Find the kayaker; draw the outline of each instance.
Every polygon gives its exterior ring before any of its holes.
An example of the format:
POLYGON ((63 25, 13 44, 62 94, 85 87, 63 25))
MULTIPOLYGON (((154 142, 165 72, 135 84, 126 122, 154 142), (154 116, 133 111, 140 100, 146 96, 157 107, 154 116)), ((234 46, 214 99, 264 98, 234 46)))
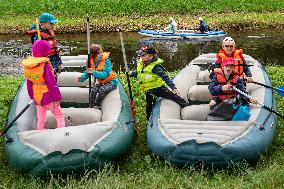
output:
POLYGON ((199 22, 199 26, 194 29, 196 32, 204 33, 209 31, 210 29, 206 22, 204 21, 202 17, 200 17, 198 18, 199 22))
POLYGON ((177 32, 177 24, 175 20, 171 17, 169 19, 168 26, 164 28, 164 31, 172 32, 173 33, 177 32))
POLYGON ((62 99, 62 97, 56 82, 53 71, 51 63, 48 57, 49 53, 52 47, 48 41, 42 40, 36 40, 32 46, 32 52, 33 56, 26 59, 22 61, 22 65, 24 69, 24 74, 27 80, 27 87, 30 98, 34 100, 36 104, 37 116, 37 129, 41 130, 45 129, 46 116, 47 110, 51 111, 55 117, 57 122, 57 128, 65 127, 64 114, 60 106, 60 102, 62 99))
MULTIPOLYGON (((227 37, 223 40, 222 45, 222 50, 219 50, 218 54, 216 56, 217 60, 213 68, 220 68, 221 66, 221 62, 225 59, 229 57, 233 58, 235 67, 234 68, 234 73, 236 73, 242 80, 245 76, 248 83, 253 81, 252 75, 250 70, 248 64, 247 65, 245 59, 242 54, 243 52, 243 50, 242 49, 236 50, 235 47, 235 42, 231 37, 227 37)), ((210 75, 210 78, 212 78, 212 74, 214 74, 214 72, 213 71, 210 75)))
POLYGON ((103 50, 101 46, 97 44, 92 44, 91 47, 92 54, 91 55, 91 68, 90 68, 83 73, 78 79, 79 82, 82 82, 88 79, 89 75, 90 72, 92 75, 98 82, 91 90, 91 102, 90 102, 92 107, 100 108, 101 104, 103 100, 106 95, 117 87, 118 83, 118 79, 114 71, 113 72, 112 62, 110 58, 109 57, 110 53, 108 52, 103 52, 103 50))
POLYGON ((137 65, 137 69, 131 73, 131 77, 136 77, 140 80, 142 92, 145 92, 146 96, 146 103, 147 103, 146 107, 147 119, 151 118, 150 117, 153 106, 156 101, 156 97, 160 97, 172 100, 178 104, 182 107, 188 106, 189 104, 183 98, 179 96, 179 92, 175 85, 166 73, 162 65, 164 61, 158 57, 157 52, 153 47, 144 46, 139 50, 139 54, 140 58, 137 65))
MULTIPOLYGON (((211 112, 206 120, 215 120, 216 116, 218 119, 216 120, 231 120, 234 115, 237 111, 237 105, 241 104, 242 105, 248 105, 248 99, 243 97, 237 98, 237 93, 232 89, 232 85, 241 91, 246 92, 246 90, 243 82, 240 78, 234 71, 235 66, 234 63, 234 58, 228 58, 223 59, 221 64, 221 68, 214 69, 214 75, 208 87, 211 94, 211 100, 209 104, 211 112)), ((253 99, 249 102, 256 103, 257 101, 253 99)))
POLYGON ((33 24, 29 32, 27 33, 30 35, 32 44, 37 40, 39 39, 46 40, 52 45, 52 48, 48 56, 52 64, 53 68, 55 72, 55 76, 61 72, 62 66, 62 62, 58 48, 57 43, 54 32, 54 25, 59 22, 55 17, 55 16, 49 13, 43 13, 39 18, 40 25, 38 26, 37 27, 37 23, 33 24), (40 38, 38 36, 38 32, 37 28, 39 28, 40 32, 40 38))

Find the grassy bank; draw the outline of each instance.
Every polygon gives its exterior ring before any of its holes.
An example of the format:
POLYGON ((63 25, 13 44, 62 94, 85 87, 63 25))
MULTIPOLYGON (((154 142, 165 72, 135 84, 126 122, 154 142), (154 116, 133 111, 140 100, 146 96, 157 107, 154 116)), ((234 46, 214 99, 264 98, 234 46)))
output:
MULTIPOLYGON (((129 153, 117 163, 107 166, 104 170, 87 172, 82 175, 69 175, 63 178, 59 178, 55 176, 47 179, 35 179, 23 174, 11 167, 8 160, 5 155, 4 144, 0 145, 0 178, 1 188, 83 188, 178 188, 284 188, 284 149, 283 145, 284 141, 284 124, 282 120, 278 120, 275 138, 272 145, 267 153, 261 157, 256 167, 250 167, 236 168, 232 170, 221 170, 217 171, 207 170, 195 170, 191 168, 177 168, 166 165, 164 161, 151 153, 147 146, 146 139, 146 124, 144 106, 145 108, 145 97, 140 91, 138 83, 133 83, 134 94, 137 111, 141 133, 136 135, 129 153)), ((0 77, 0 125, 3 125, 7 116, 8 108, 16 92, 18 85, 22 82, 23 78, 7 77, 0 77)), ((284 67, 267 67, 267 71, 270 76, 274 86, 278 86, 283 85, 284 81, 283 75, 284 71, 284 67)), ((277 109, 283 116, 284 112, 284 101, 280 96, 276 95, 277 101, 277 109)), ((125 85, 125 78, 123 78, 125 85)))
POLYGON ((167 0, 143 0, 137 1, 121 0, 117 1, 113 0, 82 1, 72 0, 69 1, 65 0, 53 1, 49 0, 39 3, 29 0, 24 1, 12 0, 1 2, 0 7, 2 13, 0 16, 0 33, 25 33, 37 16, 44 12, 50 12, 56 15, 61 21, 57 31, 61 33, 85 32, 85 16, 90 14, 91 24, 91 30, 100 32, 111 31, 116 31, 117 28, 121 27, 125 30, 132 31, 148 28, 159 29, 163 28, 166 24, 169 16, 175 17, 179 24, 180 28, 189 29, 197 25, 197 17, 202 16, 206 19, 212 28, 227 29, 247 29, 270 28, 284 28, 284 2, 272 0, 243 0, 235 1, 231 0, 227 1, 215 0, 179 0, 175 1, 167 0))

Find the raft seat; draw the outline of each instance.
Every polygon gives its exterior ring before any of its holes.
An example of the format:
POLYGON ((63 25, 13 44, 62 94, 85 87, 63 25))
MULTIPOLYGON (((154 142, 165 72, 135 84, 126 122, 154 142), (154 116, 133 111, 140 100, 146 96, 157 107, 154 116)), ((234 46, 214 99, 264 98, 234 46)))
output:
MULTIPOLYGON (((69 108, 62 108, 63 111, 65 116, 65 125, 66 127, 71 126, 83 126, 87 124, 95 123, 103 121, 102 120, 102 113, 99 109, 91 108, 76 108, 73 107, 69 108)), ((56 121, 54 117, 50 111, 48 111, 46 119, 46 123, 45 128, 48 129, 52 129, 56 128, 56 121)))
POLYGON ((182 109, 181 112, 181 119, 186 120, 190 120, 205 121, 207 116, 210 111, 209 106, 208 104, 211 98, 211 96, 207 85, 194 85, 189 89, 188 94, 188 101, 192 103, 193 105, 188 106, 182 109))

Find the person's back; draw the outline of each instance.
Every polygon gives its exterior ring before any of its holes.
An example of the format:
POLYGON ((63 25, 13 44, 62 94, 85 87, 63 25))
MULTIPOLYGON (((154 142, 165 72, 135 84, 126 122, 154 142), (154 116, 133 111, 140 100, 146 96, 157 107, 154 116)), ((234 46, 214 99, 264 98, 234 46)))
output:
POLYGON ((204 21, 202 17, 199 17, 198 19, 200 22, 198 27, 193 30, 198 30, 201 32, 199 33, 204 33, 209 31, 209 27, 205 21, 204 21))
POLYGON ((171 16, 169 19, 169 23, 168 26, 163 30, 167 30, 168 32, 172 32, 173 33, 177 32, 177 24, 173 18, 171 16))
POLYGON ((48 109, 53 113, 57 121, 57 128, 65 127, 64 114, 60 106, 60 102, 62 98, 61 94, 55 80, 52 69, 52 66, 49 60, 48 55, 51 49, 51 44, 44 40, 37 40, 32 46, 32 50, 33 56, 26 59, 22 61, 22 65, 24 69, 24 74, 27 80, 27 88, 30 98, 34 100, 36 104, 37 114, 37 129, 41 130, 44 129, 46 118, 46 113, 48 109))

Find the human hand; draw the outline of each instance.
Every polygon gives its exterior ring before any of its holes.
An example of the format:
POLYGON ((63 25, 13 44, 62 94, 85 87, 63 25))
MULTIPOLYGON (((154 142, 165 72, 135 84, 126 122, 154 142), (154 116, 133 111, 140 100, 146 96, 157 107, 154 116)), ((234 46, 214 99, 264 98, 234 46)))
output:
POLYGON ((90 68, 88 68, 88 73, 92 74, 93 70, 90 68))
POLYGON ((77 78, 77 80, 78 82, 82 82, 82 76, 81 76, 77 78))
POLYGON ((250 101, 250 103, 254 104, 258 104, 258 100, 257 100, 253 98, 251 98, 250 101))
POLYGON ((252 83, 253 82, 253 78, 252 77, 248 77, 246 78, 247 82, 248 83, 252 83))
POLYGON ((216 101, 215 100, 211 100, 209 104, 210 107, 216 104, 216 101))
POLYGON ((172 92, 177 95, 179 95, 179 93, 178 89, 173 89, 172 92))
POLYGON ((232 86, 230 85, 232 84, 227 83, 229 84, 227 84, 223 86, 222 87, 222 91, 226 91, 230 90, 232 86))
POLYGON ((55 101, 54 104, 54 108, 58 107, 60 105, 60 101, 55 101))

